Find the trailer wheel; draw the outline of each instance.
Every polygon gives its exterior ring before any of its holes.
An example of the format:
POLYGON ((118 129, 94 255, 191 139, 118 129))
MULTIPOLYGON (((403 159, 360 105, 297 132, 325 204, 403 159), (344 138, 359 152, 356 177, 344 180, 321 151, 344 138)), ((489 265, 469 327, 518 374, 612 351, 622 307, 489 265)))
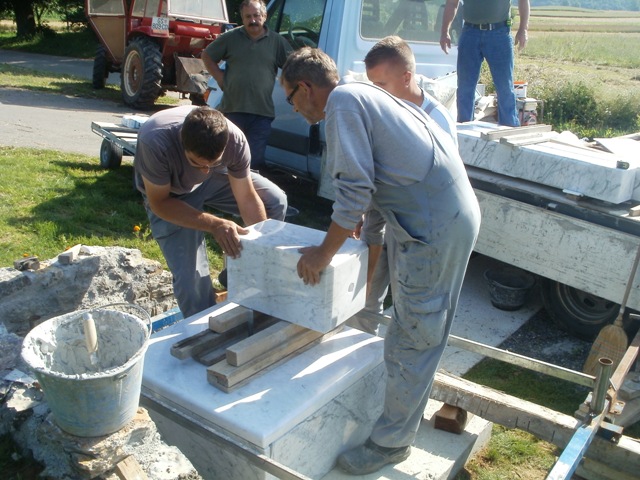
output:
POLYGON ((153 106, 162 91, 161 83, 162 77, 162 56, 159 46, 150 39, 142 37, 132 40, 126 48, 121 74, 121 87, 124 104, 139 109, 147 109, 153 106))
POLYGON ((118 145, 105 138, 102 142, 100 150, 100 164, 102 168, 109 169, 116 169, 120 167, 122 161, 123 153, 122 148, 118 145))
POLYGON ((111 65, 107 57, 106 50, 103 45, 99 45, 97 48, 94 60, 93 67, 92 84, 94 89, 103 89, 106 85, 106 81, 109 74, 111 65))
MULTIPOLYGON (((558 326, 576 337, 589 341, 593 340, 605 325, 613 323, 619 312, 620 306, 616 303, 558 282, 544 278, 542 278, 541 289, 543 303, 549 315, 558 326)), ((628 329, 630 323, 628 312, 626 312, 623 321, 624 328, 628 329)))

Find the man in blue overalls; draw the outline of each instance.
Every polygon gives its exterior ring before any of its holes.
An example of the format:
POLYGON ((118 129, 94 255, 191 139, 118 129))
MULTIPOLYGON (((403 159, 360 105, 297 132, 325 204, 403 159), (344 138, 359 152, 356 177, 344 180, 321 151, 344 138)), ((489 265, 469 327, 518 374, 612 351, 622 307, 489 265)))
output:
POLYGON ((385 337, 384 354, 388 377, 383 411, 366 443, 340 455, 338 465, 348 473, 360 475, 375 471, 389 463, 398 463, 408 457, 427 402, 433 381, 433 374, 446 345, 468 261, 479 231, 480 209, 463 165, 451 136, 445 133, 421 109, 400 100, 372 84, 354 82, 338 86, 339 78, 334 61, 319 49, 304 48, 292 53, 283 68, 281 82, 290 104, 311 124, 326 120, 327 167, 332 176, 336 199, 333 207, 332 222, 321 245, 304 248, 297 266, 298 274, 305 284, 314 285, 321 281, 323 271, 345 240, 351 236, 362 215, 371 208, 381 213, 385 219, 393 302, 392 321, 385 337))

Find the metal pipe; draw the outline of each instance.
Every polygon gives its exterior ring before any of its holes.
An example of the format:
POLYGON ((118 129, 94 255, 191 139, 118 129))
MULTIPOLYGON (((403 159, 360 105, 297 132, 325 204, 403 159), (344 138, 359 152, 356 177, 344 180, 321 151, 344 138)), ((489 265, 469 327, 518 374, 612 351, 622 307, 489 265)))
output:
POLYGON ((593 388, 595 377, 590 375, 528 357, 463 338, 453 335, 449 335, 448 345, 460 348, 511 364, 567 381, 591 388, 593 388))
POLYGON ((605 356, 598 359, 598 368, 591 406, 591 413, 599 414, 603 412, 606 396, 608 390, 613 367, 613 361, 605 356))
MULTIPOLYGON (((593 388, 595 380, 594 376, 538 360, 467 339, 450 334, 448 340, 448 345, 454 347, 461 348, 467 351, 475 353, 544 374, 580 385, 593 388)), ((370 312, 363 310, 353 316, 363 322, 367 322, 374 327, 379 324, 389 325, 391 318, 387 315, 370 312)))

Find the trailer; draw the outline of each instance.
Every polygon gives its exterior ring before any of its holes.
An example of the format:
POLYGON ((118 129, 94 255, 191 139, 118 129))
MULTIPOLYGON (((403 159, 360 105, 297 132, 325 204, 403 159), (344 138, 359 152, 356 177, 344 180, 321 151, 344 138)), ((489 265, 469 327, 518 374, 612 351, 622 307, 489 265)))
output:
POLYGON ((134 126, 119 125, 109 122, 99 122, 95 121, 91 123, 91 127, 92 131, 103 138, 99 154, 99 158, 101 167, 107 169, 116 169, 120 167, 123 155, 134 156, 136 149, 139 126, 140 122, 134 118, 134 126))

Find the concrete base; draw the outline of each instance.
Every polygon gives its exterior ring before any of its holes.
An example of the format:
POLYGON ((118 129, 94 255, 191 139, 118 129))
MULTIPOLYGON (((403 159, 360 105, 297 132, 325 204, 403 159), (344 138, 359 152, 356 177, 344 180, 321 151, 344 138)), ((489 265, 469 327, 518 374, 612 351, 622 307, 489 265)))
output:
POLYGON ((382 339, 348 327, 303 351, 276 364, 227 394, 208 383, 206 367, 191 359, 179 360, 169 354, 172 345, 207 328, 210 316, 214 317, 225 309, 225 305, 219 305, 153 334, 146 354, 142 388, 144 403, 166 442, 175 445, 187 456, 205 479, 268 479, 275 478, 248 460, 246 452, 278 463, 289 469, 312 478, 320 478, 332 469, 337 455, 365 441, 382 410, 385 380, 382 339), (230 440, 221 445, 220 437, 230 440))
MULTIPOLYGON (((488 443, 491 435, 492 424, 476 416, 471 416, 462 434, 455 434, 434 428, 434 416, 443 403, 431 400, 428 404, 412 450, 411 456, 403 462, 395 465, 388 465, 379 471, 371 474, 357 477, 362 480, 404 480, 415 479, 446 480, 454 478, 474 454, 488 443)), ((355 478, 335 468, 321 480, 347 480, 355 478)))

